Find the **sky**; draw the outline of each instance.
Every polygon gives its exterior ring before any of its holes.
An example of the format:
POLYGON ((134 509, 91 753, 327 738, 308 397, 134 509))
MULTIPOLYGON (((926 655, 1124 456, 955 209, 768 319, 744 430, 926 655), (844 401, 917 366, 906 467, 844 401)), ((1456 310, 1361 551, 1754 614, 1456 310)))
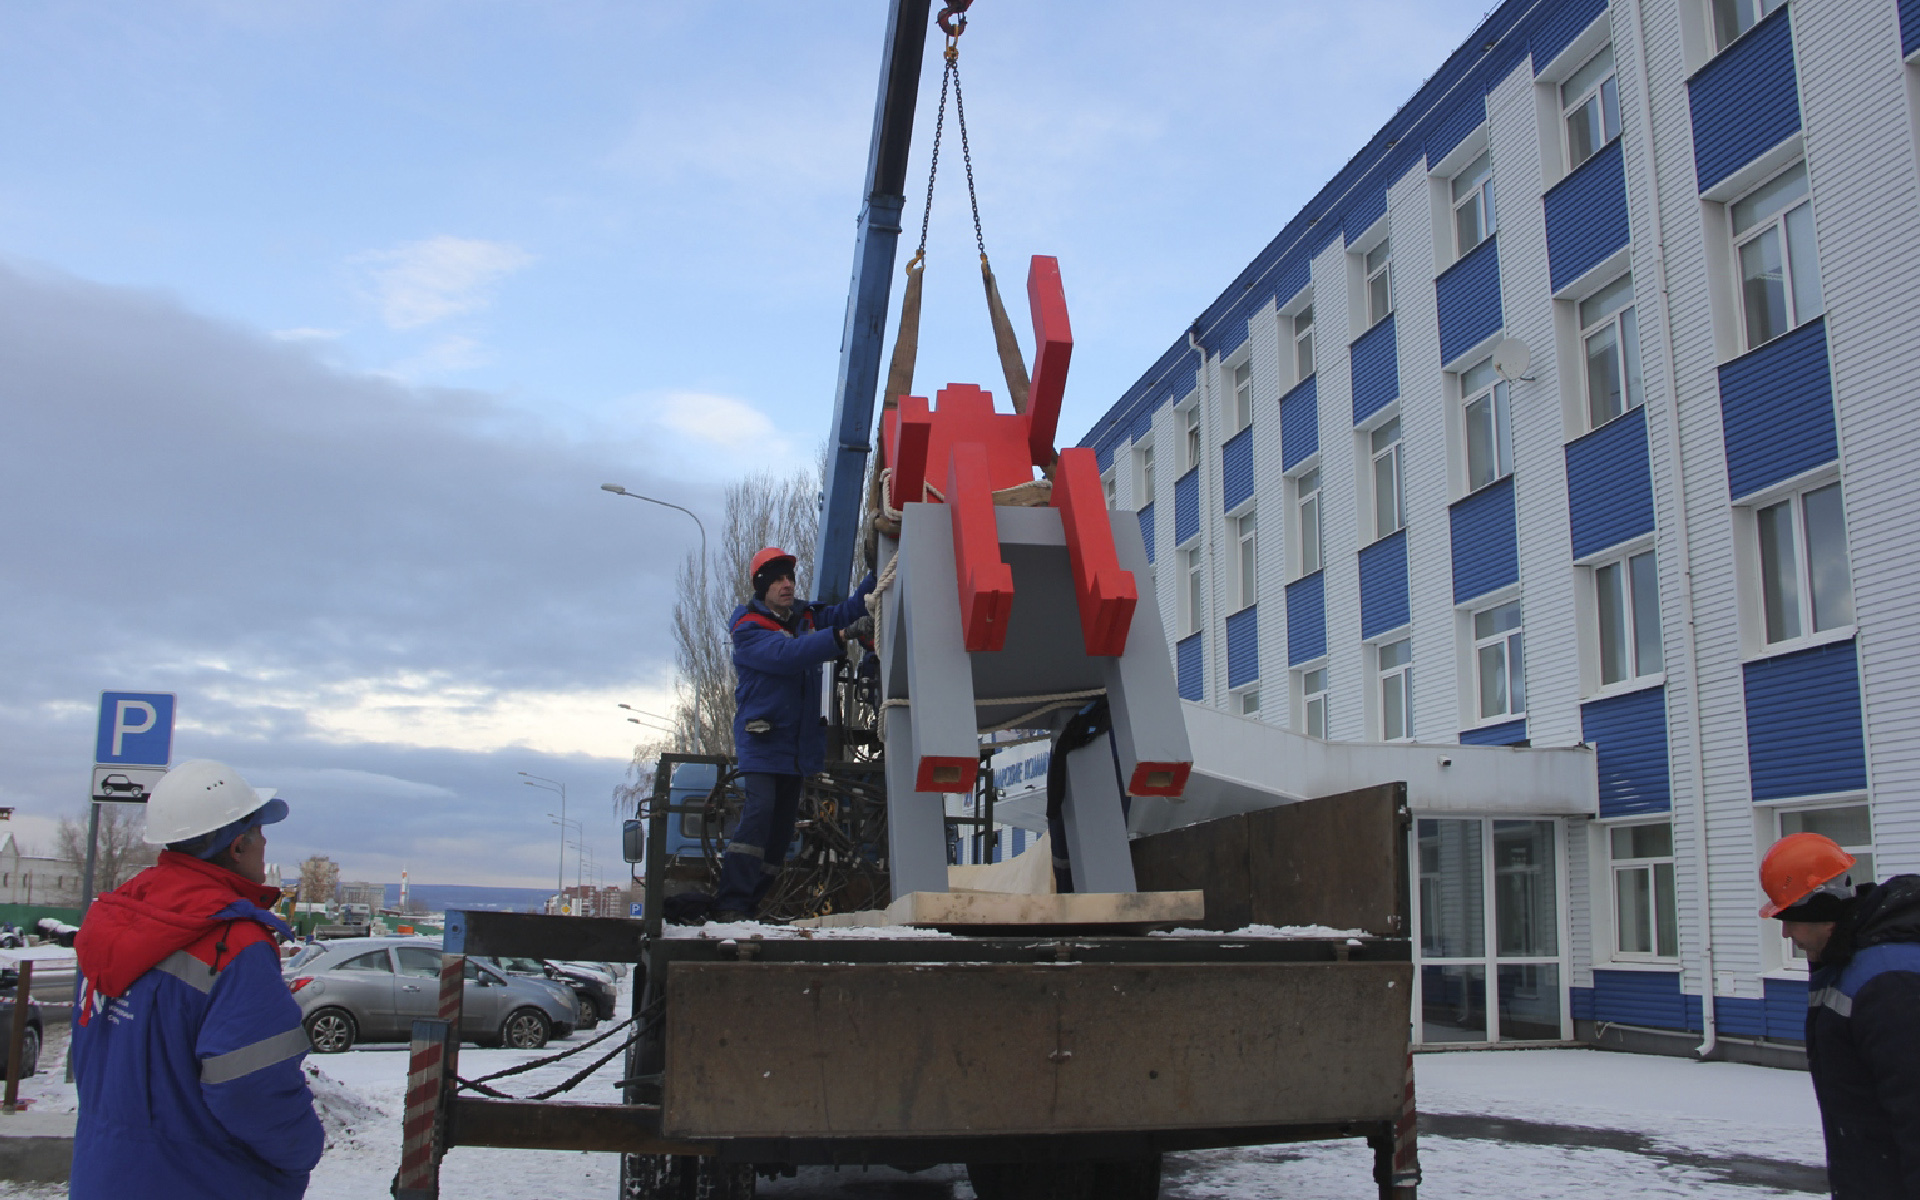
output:
MULTIPOLYGON (((0 619, 12 645, 0 683, 0 798, 20 842, 49 850, 58 818, 84 816, 95 714, 103 690, 176 692, 175 759, 218 757, 289 799, 295 816, 269 832, 273 860, 330 854, 351 879, 540 886, 558 870, 622 882, 614 788, 626 777, 636 732, 616 703, 661 713, 671 701, 671 576, 699 535, 685 515, 602 493, 606 481, 687 506, 717 530, 724 486, 758 470, 785 474, 812 461, 827 436, 888 6, 847 0, 802 11, 764 3, 109 0, 9 5, 0 47, 0 619), (569 826, 557 825, 559 793, 526 785, 522 771, 566 786, 569 826)), ((1060 429, 1071 445, 1480 22, 1488 0, 1217 0, 1205 5, 977 2, 959 49, 985 243, 1029 355, 1024 276, 1032 254, 1059 257, 1077 344, 1060 429)), ((952 114, 932 212, 917 392, 968 381, 999 390, 952 114)), ((917 243, 939 81, 937 30, 923 69, 901 263, 917 243)))

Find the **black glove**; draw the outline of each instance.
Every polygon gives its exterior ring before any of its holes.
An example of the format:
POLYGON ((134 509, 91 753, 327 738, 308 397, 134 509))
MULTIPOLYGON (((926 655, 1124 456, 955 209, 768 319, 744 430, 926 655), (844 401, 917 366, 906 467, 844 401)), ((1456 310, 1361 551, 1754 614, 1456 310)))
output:
POLYGON ((844 639, 850 642, 857 639, 866 644, 871 645, 875 625, 874 618, 870 615, 864 615, 844 627, 844 639))

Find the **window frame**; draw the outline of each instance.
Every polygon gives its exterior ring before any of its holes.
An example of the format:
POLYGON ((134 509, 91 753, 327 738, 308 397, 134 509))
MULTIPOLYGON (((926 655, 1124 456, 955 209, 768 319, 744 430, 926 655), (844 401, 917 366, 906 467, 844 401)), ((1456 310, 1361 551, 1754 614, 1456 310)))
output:
POLYGON ((1307 303, 1290 317, 1293 354, 1294 377, 1296 385, 1315 375, 1317 371, 1317 363, 1315 355, 1315 315, 1312 301, 1310 296, 1307 303))
POLYGON ((1616 547, 1581 565, 1583 589, 1582 643, 1587 661, 1583 666, 1584 694, 1590 697, 1623 693, 1664 683, 1666 649, 1664 640, 1665 624, 1661 603, 1658 553, 1651 540, 1642 539, 1623 547, 1616 547), (1619 634, 1627 672, 1616 680, 1607 680, 1607 634, 1603 600, 1606 571, 1619 570, 1619 634), (1650 665, 1643 660, 1640 635, 1647 610, 1642 604, 1641 586, 1649 577, 1636 572, 1635 565, 1646 559, 1653 589, 1650 611, 1655 623, 1655 645, 1659 662, 1650 665))
POLYGON ((1108 511, 1116 511, 1118 506, 1117 493, 1117 484, 1118 472, 1116 468, 1110 467, 1102 476, 1102 490, 1108 511))
POLYGON ((1137 481, 1135 511, 1139 510, 1154 504, 1156 499, 1155 478, 1155 454, 1153 441, 1149 436, 1136 449, 1134 455, 1135 476, 1137 481))
POLYGON ((1180 549, 1181 590, 1182 628, 1182 638, 1201 632, 1205 625, 1204 542, 1196 538, 1180 549))
POLYGON ((1554 85, 1561 115, 1560 130, 1565 173, 1570 174, 1621 137, 1622 123, 1617 84, 1618 63, 1612 60, 1613 43, 1609 40, 1583 59, 1565 79, 1554 85), (1590 103, 1597 109, 1600 138, 1586 155, 1575 160, 1572 134, 1574 114, 1584 112, 1590 103), (1574 79, 1596 62, 1603 54, 1609 56, 1609 70, 1570 98, 1567 89, 1574 79))
POLYGON ((1728 48, 1773 12, 1785 4, 1787 0, 1705 0, 1707 30, 1716 54, 1728 48), (1723 21, 1723 14, 1731 16, 1738 27, 1729 31, 1723 21))
POLYGON ((1297 706, 1295 732, 1322 740, 1329 740, 1331 709, 1329 663, 1323 658, 1294 668, 1291 672, 1297 706), (1313 732, 1317 713, 1320 732, 1313 732), (1317 690, 1312 686, 1317 683, 1317 690))
POLYGON ((1180 435, 1180 476, 1198 467, 1204 452, 1204 423, 1200 405, 1197 397, 1176 409, 1176 418, 1180 435))
POLYGON ((1367 317, 1365 328, 1369 330, 1394 312, 1392 245, 1391 235, 1361 253, 1361 270, 1364 310, 1367 317), (1376 311, 1375 301, 1376 281, 1382 298, 1376 311), (1379 263, 1375 263, 1375 255, 1380 255, 1379 263))
POLYGON ((1493 187, 1494 171, 1489 146, 1449 177, 1448 184, 1452 235, 1456 262, 1494 236, 1497 231, 1497 215, 1493 187), (1480 236, 1468 243, 1462 235, 1462 212, 1470 205, 1474 206, 1480 236), (1459 190, 1463 182, 1471 183, 1473 189, 1463 196, 1459 190), (1476 180, 1468 177, 1484 164, 1484 171, 1476 180))
POLYGON ((1456 374, 1456 385, 1460 397, 1457 410, 1461 440, 1460 467, 1465 496, 1494 485, 1514 473, 1510 383, 1495 371, 1490 357, 1466 367, 1456 374), (1486 401, 1491 430, 1492 473, 1482 482, 1475 483, 1475 418, 1473 410, 1482 400, 1486 401), (1484 369, 1484 381, 1469 384, 1469 377, 1484 369))
POLYGON ((1294 572, 1293 579, 1303 578, 1324 569, 1325 564, 1323 476, 1316 457, 1287 477, 1288 508, 1292 537, 1286 539, 1292 548, 1294 572))
POLYGON ((1811 179, 1804 159, 1796 159, 1724 204, 1726 226, 1730 242, 1737 329, 1736 354, 1746 354, 1783 336, 1824 315, 1824 298, 1811 179), (1756 340, 1749 300, 1749 290, 1743 251, 1771 236, 1775 238, 1780 260, 1781 294, 1786 315, 1784 328, 1756 340), (1737 223, 1738 207, 1797 170, 1806 186, 1803 195, 1742 230, 1737 223), (1811 264, 1796 259, 1788 218, 1805 210, 1811 254, 1811 264), (1803 275, 1810 270, 1815 308, 1804 313, 1798 294, 1803 275))
POLYGON ((1585 431, 1596 430, 1644 405, 1646 387, 1638 340, 1637 297, 1630 271, 1618 275, 1573 304, 1573 322, 1577 330, 1578 373, 1581 402, 1581 418, 1585 431), (1622 406, 1619 411, 1603 419, 1597 417, 1593 387, 1593 356, 1588 347, 1593 340, 1610 332, 1615 342, 1615 365, 1618 373, 1622 406), (1588 322, 1585 309, 1623 281, 1626 285, 1626 300, 1588 322))
MULTIPOLYGON (((1746 500, 1740 507, 1743 595, 1743 638, 1748 658, 1767 657, 1853 637, 1857 629, 1844 482, 1831 468, 1746 500), (1845 587, 1846 618, 1822 628, 1815 628, 1814 565, 1805 550, 1811 541, 1806 522, 1806 498, 1839 487, 1840 550, 1838 563, 1845 587), (1798 630, 1775 638, 1770 637, 1768 559, 1763 514, 1787 505, 1793 542, 1793 614, 1798 630)), ((1823 545, 1832 540, 1823 534, 1820 539, 1823 545)))
POLYGON ((1228 441, 1252 425, 1255 411, 1252 362, 1250 355, 1226 369, 1228 386, 1223 397, 1227 429, 1223 441, 1228 441))
POLYGON ((1258 530, 1257 503, 1249 503, 1227 517, 1235 549, 1236 613, 1257 603, 1259 596, 1258 565, 1258 530))
POLYGON ((1610 927, 1607 958, 1611 963, 1641 966, 1668 965, 1680 962, 1680 930, 1677 891, 1677 856, 1674 850, 1672 816, 1662 818, 1624 820, 1595 827, 1602 835, 1599 850, 1608 882, 1607 922, 1610 927), (1648 939, 1651 951, 1625 950, 1621 905, 1623 876, 1645 872, 1648 898, 1648 939), (1638 855, 1614 856, 1614 832, 1665 825, 1668 830, 1668 852, 1664 855, 1638 855), (1673 932, 1672 954, 1661 954, 1660 925, 1663 907, 1671 917, 1673 932), (1667 867, 1664 885, 1659 867, 1667 867))
POLYGON ((1374 722, 1380 742, 1407 743, 1415 740, 1412 681, 1414 661, 1411 649, 1411 632, 1402 630, 1371 643, 1368 656, 1373 678, 1372 696, 1374 722), (1401 706, 1401 727, 1398 733, 1391 731, 1388 722, 1388 695, 1390 686, 1398 689, 1401 706), (1385 663, 1389 650, 1404 648, 1405 660, 1390 664, 1385 663))
MULTIPOLYGON (((1877 851, 1877 823, 1872 802, 1867 793, 1857 791, 1833 796, 1791 799, 1771 804, 1757 814, 1762 852, 1788 831, 1788 818, 1813 813, 1829 813, 1858 808, 1866 813, 1869 839, 1868 843, 1840 843, 1843 850, 1859 859, 1863 854, 1867 870, 1860 872, 1858 863, 1850 873, 1855 884, 1877 880, 1881 864, 1877 851)), ((1806 974, 1808 960, 1784 935, 1779 920, 1765 919, 1762 924, 1770 929, 1767 968, 1798 976, 1806 974)))
POLYGON ((1376 542, 1406 528, 1405 482, 1404 477, 1404 430, 1397 412, 1361 433, 1367 439, 1368 485, 1368 506, 1371 511, 1373 536, 1368 543, 1376 542), (1380 471, 1382 462, 1388 462, 1393 475, 1391 492, 1394 504, 1391 527, 1386 527, 1380 503, 1381 489, 1380 471), (1389 429, 1393 430, 1393 436, 1383 449, 1378 443, 1379 436, 1389 429))
POLYGON ((1233 713, 1240 716, 1257 719, 1260 712, 1260 684, 1256 681, 1228 693, 1233 699, 1233 713))
POLYGON ((1468 697, 1469 727, 1489 726, 1525 719, 1527 715, 1525 677, 1524 608, 1517 593, 1483 599, 1466 608, 1466 628, 1469 668, 1467 676, 1470 689, 1468 697), (1502 670, 1506 676, 1506 709, 1491 713, 1484 711, 1483 698, 1485 691, 1482 651, 1497 645, 1501 648, 1502 670), (1518 620, 1511 628, 1497 629, 1484 636, 1478 632, 1479 618, 1510 606, 1518 610, 1518 620))

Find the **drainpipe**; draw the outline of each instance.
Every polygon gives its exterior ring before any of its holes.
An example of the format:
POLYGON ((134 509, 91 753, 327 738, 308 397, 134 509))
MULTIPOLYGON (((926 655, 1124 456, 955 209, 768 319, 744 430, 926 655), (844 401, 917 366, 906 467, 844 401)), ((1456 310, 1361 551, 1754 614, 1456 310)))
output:
POLYGON ((1698 935, 1701 947, 1703 1041, 1693 1051, 1698 1060, 1710 1059, 1717 1047, 1715 959, 1711 904, 1698 648, 1684 452, 1681 440, 1671 300, 1666 258, 1658 164, 1654 136, 1644 17, 1645 0, 1635 0, 1632 12, 1638 98, 1648 121, 1646 157, 1652 199, 1650 232, 1654 245, 1661 319, 1657 324, 1667 367, 1662 399, 1662 419, 1671 449, 1671 474, 1675 489, 1674 531, 1681 568, 1682 637, 1687 666, 1687 717, 1695 868, 1698 891, 1698 935))
MULTIPOLYGON (((1207 459, 1206 449, 1209 443, 1206 427, 1212 413, 1209 356, 1199 338, 1200 322, 1197 318, 1187 331, 1187 341, 1190 348, 1199 358, 1197 407, 1199 412, 1202 435, 1202 452, 1194 467, 1199 473, 1196 478, 1196 490, 1203 500, 1207 492, 1202 468, 1207 459)), ((1206 574, 1209 598, 1214 599, 1218 590, 1216 555, 1220 539, 1206 536, 1206 505, 1196 501, 1201 515, 1203 544, 1206 552, 1206 574)), ((1203 640, 1203 653, 1211 657, 1210 651, 1218 650, 1223 668, 1225 660, 1224 644, 1214 646, 1215 639, 1208 637, 1203 640)), ((1196 628, 1203 631, 1210 630, 1210 623, 1196 615, 1196 628)), ((1224 673, 1208 670, 1204 673, 1207 680, 1224 679, 1224 673)), ((1201 703, 1210 705, 1211 688, 1205 688, 1201 703)), ((1209 605, 1209 612, 1218 605, 1209 605)))

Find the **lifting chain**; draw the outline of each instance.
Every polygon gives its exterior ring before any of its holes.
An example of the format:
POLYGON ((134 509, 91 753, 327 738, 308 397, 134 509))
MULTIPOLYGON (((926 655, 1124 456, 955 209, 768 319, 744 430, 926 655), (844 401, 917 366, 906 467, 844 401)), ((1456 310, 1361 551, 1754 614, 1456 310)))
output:
POLYGON ((976 242, 983 264, 987 261, 979 212, 958 64, 958 41, 966 26, 965 12, 973 0, 947 0, 946 6, 937 17, 939 26, 947 36, 940 98, 930 159, 929 176, 919 243, 911 265, 916 265, 924 259, 943 134, 948 92, 951 85, 959 131, 976 242))

